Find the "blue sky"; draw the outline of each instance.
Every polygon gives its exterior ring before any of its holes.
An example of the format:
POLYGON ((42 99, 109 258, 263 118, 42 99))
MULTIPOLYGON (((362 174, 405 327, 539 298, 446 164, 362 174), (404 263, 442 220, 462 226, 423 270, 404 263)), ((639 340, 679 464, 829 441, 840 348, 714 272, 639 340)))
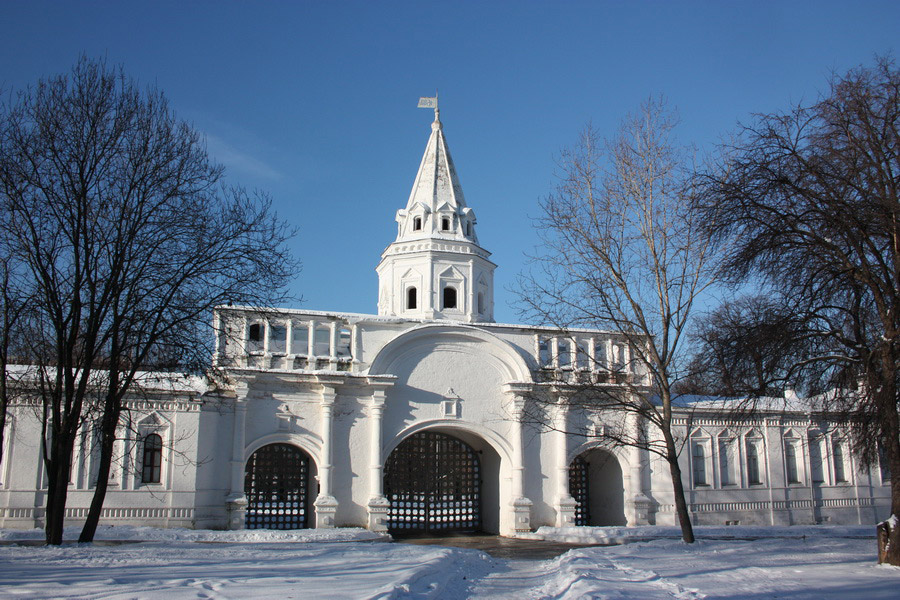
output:
POLYGON ((405 204, 430 130, 431 110, 416 109, 417 98, 440 90, 442 121, 468 203, 478 214, 480 240, 497 264, 496 319, 502 322, 518 321, 509 289, 538 241, 532 226, 540 198, 553 188, 554 158, 588 122, 612 135, 623 117, 651 95, 663 94, 681 114, 680 138, 707 150, 753 112, 770 112, 813 97, 827 86, 828 74, 871 62, 875 53, 897 53, 900 1, 811 2, 333 2, 51 2, 6 0, 0 4, 0 88, 6 91, 27 86, 43 76, 68 71, 81 52, 122 66, 140 82, 158 84, 180 115, 206 134, 211 153, 227 167, 230 181, 270 192, 281 215, 300 230, 292 245, 304 268, 290 285, 306 309, 375 313, 378 283, 373 269, 395 234, 394 212, 405 204))

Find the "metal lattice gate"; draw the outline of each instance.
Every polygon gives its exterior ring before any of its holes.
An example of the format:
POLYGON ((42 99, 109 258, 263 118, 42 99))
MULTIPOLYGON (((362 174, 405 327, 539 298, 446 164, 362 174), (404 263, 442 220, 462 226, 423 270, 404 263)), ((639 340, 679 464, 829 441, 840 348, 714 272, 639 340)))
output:
POLYGON ((414 434, 402 442, 391 454, 385 466, 385 493, 390 502, 389 529, 394 533, 427 533, 470 532, 479 530, 481 525, 480 501, 481 497, 480 463, 477 452, 464 442, 449 435, 427 431, 414 434))
POLYGON ((576 502, 575 515, 575 525, 580 526, 586 526, 590 524, 590 518, 589 509, 590 505, 588 475, 588 463, 582 456, 578 456, 572 462, 569 467, 569 493, 576 502))
POLYGON ((309 457, 301 449, 288 444, 270 444, 259 449, 251 455, 246 465, 244 490, 248 501, 245 523, 246 529, 298 529, 307 527, 308 505, 309 457))

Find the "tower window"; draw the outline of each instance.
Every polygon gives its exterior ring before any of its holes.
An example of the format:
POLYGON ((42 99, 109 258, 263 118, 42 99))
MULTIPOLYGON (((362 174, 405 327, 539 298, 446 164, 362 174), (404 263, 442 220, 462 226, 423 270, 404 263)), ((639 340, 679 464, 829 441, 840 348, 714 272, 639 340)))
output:
POLYGON ((420 217, 414 217, 413 222, 413 229, 414 231, 418 231, 422 230, 422 218, 420 217))
POLYGON ((466 222, 465 227, 465 235, 468 236, 470 235, 470 223, 468 222, 466 222))
POLYGON ((412 287, 407 290, 407 309, 411 310, 417 308, 417 289, 414 287, 412 287))
POLYGON ((443 289, 443 309, 453 309, 457 308, 457 291, 455 288, 448 286, 443 289))
POLYGON ((441 223, 441 230, 444 231, 449 231, 450 229, 450 219, 446 217, 443 217, 441 223))
POLYGON ((483 292, 478 292, 477 299, 478 313, 480 314, 484 314, 485 310, 484 309, 484 296, 483 292))

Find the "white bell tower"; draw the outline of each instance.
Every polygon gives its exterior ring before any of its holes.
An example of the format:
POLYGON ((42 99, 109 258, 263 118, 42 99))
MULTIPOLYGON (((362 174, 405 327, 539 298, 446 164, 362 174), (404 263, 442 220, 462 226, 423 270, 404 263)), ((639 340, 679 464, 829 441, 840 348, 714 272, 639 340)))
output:
POLYGON ((493 273, 496 265, 489 260, 490 253, 479 246, 475 230, 476 220, 474 212, 466 206, 462 191, 447 145, 439 115, 437 97, 420 99, 419 107, 434 108, 435 117, 425 151, 406 206, 397 212, 398 231, 396 240, 386 248, 376 269, 379 277, 378 315, 431 319, 443 319, 466 322, 493 322, 493 273))

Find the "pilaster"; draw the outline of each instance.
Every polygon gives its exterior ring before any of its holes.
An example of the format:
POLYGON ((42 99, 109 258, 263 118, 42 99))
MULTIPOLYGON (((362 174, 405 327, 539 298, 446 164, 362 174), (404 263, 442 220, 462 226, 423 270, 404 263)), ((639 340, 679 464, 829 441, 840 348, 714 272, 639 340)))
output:
MULTIPOLYGON (((629 474, 630 488, 626 506, 628 513, 627 518, 628 526, 649 525, 651 520, 652 501, 644 492, 643 488, 644 472, 644 462, 640 448, 635 445, 629 448, 629 474)), ((630 429, 628 436, 635 440, 640 439, 641 417, 636 413, 629 413, 626 426, 630 429)))
POLYGON ((385 389, 375 389, 372 394, 368 408, 368 415, 370 423, 370 499, 368 503, 368 530, 386 533, 390 507, 390 501, 383 495, 383 464, 382 460, 383 444, 383 417, 385 406, 385 389))
POLYGON ((233 404, 233 427, 231 461, 230 460, 231 472, 230 492, 226 499, 226 505, 228 513, 228 529, 235 530, 243 529, 245 525, 246 510, 248 503, 244 488, 244 475, 245 467, 244 460, 248 386, 245 382, 241 382, 236 385, 236 397, 233 404))
POLYGON ((575 525, 575 518, 577 503, 570 494, 569 483, 568 445, 568 420, 569 406, 568 397, 561 395, 557 398, 554 416, 554 428, 557 489, 557 514, 556 527, 570 527, 575 525))
POLYGON ((333 444, 333 421, 334 409, 337 393, 334 387, 325 385, 321 390, 321 428, 320 433, 322 440, 322 461, 318 468, 319 482, 319 494, 314 504, 316 511, 316 528, 331 528, 335 526, 335 515, 338 508, 338 501, 332 496, 332 466, 333 444))
POLYGON ((513 528, 515 533, 525 533, 531 531, 531 509, 533 505, 532 501, 525 496, 524 489, 524 461, 523 422, 526 398, 523 394, 512 392, 511 412, 512 416, 512 432, 511 439, 513 451, 512 458, 512 499, 510 504, 513 518, 513 528))

